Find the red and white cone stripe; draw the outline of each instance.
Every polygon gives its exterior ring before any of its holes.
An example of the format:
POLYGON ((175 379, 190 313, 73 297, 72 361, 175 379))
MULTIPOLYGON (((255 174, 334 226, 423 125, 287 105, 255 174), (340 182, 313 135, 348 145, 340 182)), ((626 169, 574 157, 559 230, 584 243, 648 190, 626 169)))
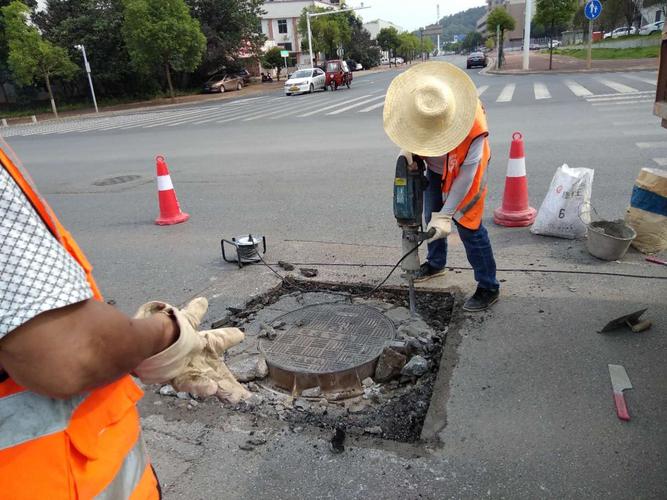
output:
POLYGON ((157 181, 158 195, 160 214, 155 223, 159 225, 170 225, 180 223, 188 220, 189 215, 181 211, 180 207, 168 169, 166 162, 163 156, 156 156, 157 181))
POLYGON ((512 139, 509 157, 502 205, 494 211, 494 222, 500 225, 511 227, 519 227, 531 225, 536 217, 536 210, 529 206, 527 178, 523 138, 521 132, 514 132, 512 139))

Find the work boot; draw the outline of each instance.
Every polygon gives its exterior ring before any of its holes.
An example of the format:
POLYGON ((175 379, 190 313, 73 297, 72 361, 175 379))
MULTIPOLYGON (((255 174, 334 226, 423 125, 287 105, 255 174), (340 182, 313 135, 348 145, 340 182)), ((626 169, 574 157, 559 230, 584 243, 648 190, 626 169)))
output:
POLYGON ((423 282, 431 279, 445 274, 446 268, 439 269, 432 266, 427 262, 421 265, 419 270, 414 279, 415 282, 423 282))
POLYGON ((465 302, 463 306, 463 310, 470 312, 477 312, 485 310, 499 300, 499 289, 493 290, 482 288, 478 286, 475 293, 469 298, 465 302))

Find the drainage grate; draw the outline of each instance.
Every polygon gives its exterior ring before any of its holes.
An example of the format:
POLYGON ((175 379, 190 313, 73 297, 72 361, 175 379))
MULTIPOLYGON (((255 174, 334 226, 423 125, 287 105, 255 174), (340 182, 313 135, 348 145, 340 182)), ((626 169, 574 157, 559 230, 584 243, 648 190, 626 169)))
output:
POLYGON ((394 324, 376 309, 362 305, 336 304, 319 304, 305 307, 288 313, 276 319, 286 323, 285 330, 274 340, 262 339, 259 347, 266 357, 272 379, 280 386, 297 392, 305 388, 318 386, 325 390, 349 390, 359 385, 360 381, 373 373, 375 363, 387 342, 395 338, 396 332, 394 324))
POLYGON ((117 176, 99 180, 94 182, 93 185, 98 186, 107 186, 121 184, 130 182, 141 178, 141 175, 123 175, 121 176, 117 176))

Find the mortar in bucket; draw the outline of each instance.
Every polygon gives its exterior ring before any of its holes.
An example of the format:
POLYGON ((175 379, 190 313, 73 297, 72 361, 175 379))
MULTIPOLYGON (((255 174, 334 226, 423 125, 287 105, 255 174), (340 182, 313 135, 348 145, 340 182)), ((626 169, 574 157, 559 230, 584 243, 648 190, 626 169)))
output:
MULTIPOLYGON (((590 254, 602 260, 611 261, 619 260, 625 255, 631 243, 637 235, 634 229, 628 225, 622 220, 609 221, 605 220, 597 220, 586 224, 588 229, 586 246, 590 254)), ((596 215, 598 212, 593 209, 596 215)))

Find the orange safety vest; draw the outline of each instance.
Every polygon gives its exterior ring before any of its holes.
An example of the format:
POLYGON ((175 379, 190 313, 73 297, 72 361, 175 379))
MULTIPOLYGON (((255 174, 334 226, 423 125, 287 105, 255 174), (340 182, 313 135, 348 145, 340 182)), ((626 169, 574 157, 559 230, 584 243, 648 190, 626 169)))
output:
MULTIPOLYGON (((0 384, 0 498, 17 499, 121 499, 152 500, 160 497, 157 479, 149 462, 141 434, 139 415, 136 404, 144 393, 127 374, 113 383, 66 400, 58 400, 37 394, 20 386, 10 378, 0 384)), ((92 267, 72 237, 59 222, 9 157, 0 148, 0 163, 22 190, 53 235, 83 268, 96 300, 103 300, 91 274, 92 267)))
POLYGON ((470 147, 473 141, 482 136, 484 137, 483 146, 483 153, 470 189, 457 208, 454 217, 460 224, 469 229, 474 230, 478 229, 481 225, 487 188, 486 177, 486 171, 490 158, 490 148, 488 138, 488 127, 485 112, 482 105, 479 101, 473 126, 465 139, 454 149, 446 155, 443 171, 443 179, 442 190, 445 195, 449 194, 454 180, 459 174, 461 165, 467 156, 470 147))

